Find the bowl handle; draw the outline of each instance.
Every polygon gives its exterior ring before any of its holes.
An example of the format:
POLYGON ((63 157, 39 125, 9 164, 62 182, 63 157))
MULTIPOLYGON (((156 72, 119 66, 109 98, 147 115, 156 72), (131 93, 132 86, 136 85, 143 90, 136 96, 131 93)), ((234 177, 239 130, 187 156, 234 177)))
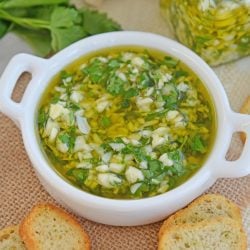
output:
POLYGON ((225 178, 242 177, 250 174, 250 115, 248 115, 232 112, 230 117, 232 122, 233 133, 234 132, 245 132, 246 134, 246 141, 241 155, 238 160, 232 161, 227 161, 224 157, 221 163, 222 167, 218 169, 220 171, 216 173, 218 178, 219 177, 225 178))
POLYGON ((19 54, 14 56, 9 63, 5 69, 0 79, 0 111, 12 119, 16 124, 19 128, 20 123, 20 119, 24 111, 23 107, 25 102, 24 98, 28 89, 32 89, 30 85, 34 85, 36 76, 42 72, 46 67, 44 67, 47 60, 41 58, 26 54, 19 54), (28 72, 32 74, 32 79, 26 89, 22 99, 20 103, 18 103, 12 100, 11 96, 18 79, 23 72, 28 72))

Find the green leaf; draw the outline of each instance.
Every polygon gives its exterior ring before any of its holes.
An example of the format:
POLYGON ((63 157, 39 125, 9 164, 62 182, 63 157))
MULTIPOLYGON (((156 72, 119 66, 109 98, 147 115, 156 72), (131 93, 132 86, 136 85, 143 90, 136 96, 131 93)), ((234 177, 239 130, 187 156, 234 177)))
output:
POLYGON ((156 185, 163 181, 166 176, 166 174, 168 173, 164 172, 160 174, 159 175, 154 177, 151 181, 151 183, 155 183, 156 185))
POLYGON ((60 134, 58 137, 58 138, 62 143, 66 144, 69 148, 71 151, 74 147, 75 143, 75 135, 72 133, 62 133, 64 134, 60 134))
POLYGON ((115 68, 119 68, 120 67, 120 63, 119 60, 115 59, 113 59, 109 61, 108 66, 109 67, 113 69, 115 68))
POLYGON ((58 136, 59 140, 61 140, 62 143, 67 144, 69 143, 69 139, 70 139, 68 134, 62 134, 58 136))
POLYGON ((203 46, 205 45, 203 44, 209 41, 214 39, 213 38, 212 36, 208 36, 204 35, 205 36, 197 36, 195 37, 195 41, 203 46))
POLYGON ((106 69, 105 65, 100 62, 99 60, 95 59, 94 61, 89 64, 89 66, 88 66, 83 69, 83 73, 87 75, 89 75, 90 79, 95 83, 98 83, 102 78, 106 69))
POLYGON ((67 109, 68 108, 75 112, 76 111, 81 109, 81 108, 78 104, 74 103, 70 103, 67 105, 67 109))
POLYGON ((174 73, 174 78, 176 78, 188 76, 188 72, 181 70, 179 70, 174 73))
POLYGON ((165 101, 164 108, 174 109, 177 105, 177 100, 176 96, 172 95, 168 96, 166 99, 165 97, 165 101))
POLYGON ((37 55, 44 57, 49 55, 51 53, 52 49, 50 43, 51 45, 51 39, 50 34, 48 31, 44 30, 39 31, 30 30, 19 27, 17 29, 17 26, 14 30, 14 31, 18 36, 29 44, 37 55))
POLYGON ((73 126, 75 122, 75 116, 73 111, 70 111, 69 118, 70 122, 70 126, 73 126))
POLYGON ((181 176, 184 172, 185 170, 183 164, 184 157, 182 152, 180 151, 182 150, 177 150, 175 151, 169 152, 169 158, 174 161, 174 165, 171 167, 169 167, 169 169, 174 175, 181 176))
POLYGON ((57 7, 53 12, 51 16, 51 22, 50 20, 51 27, 52 43, 52 47, 54 51, 57 51, 62 49, 66 47, 76 41, 79 40, 87 35, 82 26, 81 25, 81 17, 76 9, 72 8, 61 7, 57 7))
POLYGON ((96 11, 86 9, 82 10, 78 10, 74 7, 70 6, 68 0, 0 0, 0 38, 4 36, 8 30, 9 27, 14 27, 16 33, 29 43, 39 55, 46 55, 50 52, 52 47, 52 52, 56 52, 64 48, 72 43, 89 35, 121 29, 119 25, 107 17, 106 14, 102 14, 96 11), (33 31, 37 33, 32 34, 33 31))
POLYGON ((30 16, 30 13, 33 8, 15 8, 13 9, 9 9, 8 12, 10 15, 17 17, 25 17, 30 16))
POLYGON ((149 73, 143 72, 140 76, 140 81, 139 79, 140 85, 142 88, 145 88, 154 86, 154 80, 147 74, 149 73))
POLYGON ((176 67, 179 61, 171 57, 166 56, 163 61, 164 64, 171 68, 176 67))
POLYGON ((104 143, 99 146, 104 149, 105 152, 108 152, 113 150, 109 144, 109 141, 108 143, 104 143))
POLYGON ((66 70, 62 70, 60 73, 60 78, 63 80, 65 80, 70 77, 73 77, 72 73, 67 72, 66 70))
POLYGON ((18 8, 8 9, 8 13, 13 16, 17 17, 32 18, 36 19, 49 21, 51 17, 51 15, 55 8, 57 8, 57 6, 51 5, 49 6, 41 6, 26 8, 18 8))
POLYGON ((178 102, 178 91, 176 90, 172 90, 174 91, 171 91, 169 95, 165 96, 163 96, 164 102, 165 100, 164 108, 172 109, 176 107, 178 102))
POLYGON ((44 110, 46 109, 42 108, 39 110, 38 117, 38 123, 39 127, 45 127, 46 123, 48 119, 48 113, 44 110))
POLYGON ((42 5, 49 5, 64 4, 68 4, 69 1, 67 0, 5 0, 0 2, 0 8, 6 9, 11 8, 17 8, 30 7, 42 5))
POLYGON ((145 153, 143 149, 144 148, 134 146, 131 144, 127 144, 125 148, 123 150, 122 148, 122 153, 125 154, 133 154, 137 161, 142 161, 147 159, 145 158, 147 158, 145 153))
POLYGON ((248 33, 244 35, 240 38, 238 46, 238 49, 239 51, 244 53, 245 55, 247 49, 248 50, 250 47, 250 35, 248 33))
POLYGON ((68 28, 52 28, 52 34, 51 32, 52 38, 52 48, 54 51, 58 51, 79 40, 86 36, 86 34, 83 29, 79 26, 72 26, 68 28))
POLYGON ((106 14, 102 13, 97 12, 99 11, 92 10, 85 8, 84 7, 81 11, 83 15, 83 24, 84 30, 91 35, 101 33, 112 31, 122 30, 119 24, 112 20, 108 18, 106 14))
POLYGON ((142 183, 142 184, 138 189, 136 193, 139 193, 138 195, 140 196, 138 197, 143 197, 143 194, 141 193, 145 193, 149 191, 150 189, 150 185, 149 187, 148 183, 142 183))
POLYGON ((169 157, 174 161, 177 162, 182 162, 183 158, 183 155, 181 151, 179 150, 175 150, 177 151, 173 151, 169 153, 169 157))
POLYGON ((26 9, 28 11, 28 15, 29 17, 38 19, 43 20, 50 21, 51 17, 52 14, 57 7, 57 6, 52 5, 50 6, 44 6, 34 7, 26 9))
POLYGON ((117 77, 112 77, 114 78, 111 78, 107 86, 107 90, 110 94, 114 95, 118 95, 123 93, 124 91, 124 83, 121 79, 117 77))
POLYGON ((151 179, 153 177, 153 173, 149 170, 141 169, 143 170, 141 170, 146 179, 151 179))
POLYGON ((145 118, 146 121, 148 121, 152 120, 156 118, 159 118, 165 115, 169 110, 170 109, 164 109, 164 110, 157 112, 149 113, 145 118))
POLYGON ((78 11, 76 9, 72 8, 61 7, 57 7, 53 12, 51 16, 51 26, 54 28, 68 28, 75 25, 76 24, 80 24, 82 20, 80 15, 78 11))
POLYGON ((56 103, 60 100, 60 95, 61 94, 57 93, 51 98, 51 103, 55 104, 56 103))
POLYGON ((163 154, 170 151, 176 150, 178 146, 179 145, 175 142, 174 142, 169 141, 167 142, 166 143, 162 145, 157 147, 157 151, 161 154, 163 154))
POLYGON ((148 166, 150 170, 153 174, 155 176, 156 176, 162 173, 163 169, 162 164, 159 160, 151 160, 149 161, 148 162, 148 166))
POLYGON ((202 139, 200 135, 199 136, 198 134, 194 136, 191 141, 190 145, 192 150, 197 152, 204 153, 207 151, 207 150, 202 139))
POLYGON ((36 30, 43 29, 49 29, 49 22, 44 20, 42 20, 35 18, 25 17, 21 17, 15 16, 8 12, 0 8, 0 19, 6 20, 7 21, 12 22, 12 25, 20 26, 28 29, 32 29, 36 30))
POLYGON ((0 38, 2 38, 8 31, 8 29, 10 25, 9 23, 4 21, 0 20, 0 38))
POLYGON ((85 169, 73 169, 75 168, 68 170, 66 174, 66 175, 74 177, 74 178, 76 181, 77 182, 80 184, 81 184, 85 181, 88 176, 89 172, 89 170, 85 169))
POLYGON ((123 97, 124 95, 124 98, 128 99, 132 97, 137 96, 139 93, 137 89, 135 88, 132 88, 128 89, 128 90, 124 92, 123 97))
POLYGON ((101 126, 105 128, 109 127, 111 125, 111 121, 109 117, 104 116, 103 118, 102 116, 100 123, 101 121, 101 126))
POLYGON ((75 169, 73 172, 73 176, 75 177, 77 181, 82 182, 88 177, 88 170, 80 169, 75 169))

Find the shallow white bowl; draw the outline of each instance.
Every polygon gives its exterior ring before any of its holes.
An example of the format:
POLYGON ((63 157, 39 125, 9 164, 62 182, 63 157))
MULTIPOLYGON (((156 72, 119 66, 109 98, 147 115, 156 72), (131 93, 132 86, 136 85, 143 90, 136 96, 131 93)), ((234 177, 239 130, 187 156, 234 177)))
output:
POLYGON ((103 34, 90 37, 82 40, 68 47, 49 59, 44 59, 25 54, 18 54, 12 59, 6 68, 0 80, 0 110, 14 121, 21 129, 26 150, 32 162, 38 177, 45 188, 57 201, 72 209, 76 213, 88 219, 105 224, 121 226, 129 226, 147 224, 163 219, 168 215, 183 207, 207 189, 220 177, 240 177, 250 174, 250 116, 236 113, 231 110, 224 90, 219 80, 210 67, 199 57, 190 50, 176 42, 158 35, 148 33, 123 31, 103 34), (180 60, 191 68, 205 84, 211 95, 215 105, 217 120, 217 134, 212 151, 202 168, 186 182, 178 187, 164 194, 153 197, 136 200, 121 200, 104 198, 93 195, 80 190, 71 185, 59 176, 49 165, 40 148, 36 124, 38 103, 51 78, 66 66, 80 57, 92 51, 121 45, 134 46, 140 46, 160 50, 180 60), (244 131, 247 135, 246 143, 241 156, 237 161, 229 162, 225 158, 232 136, 235 131, 244 131), (18 78, 25 71, 32 73, 32 79, 27 88, 20 103, 15 102, 10 98, 18 78))

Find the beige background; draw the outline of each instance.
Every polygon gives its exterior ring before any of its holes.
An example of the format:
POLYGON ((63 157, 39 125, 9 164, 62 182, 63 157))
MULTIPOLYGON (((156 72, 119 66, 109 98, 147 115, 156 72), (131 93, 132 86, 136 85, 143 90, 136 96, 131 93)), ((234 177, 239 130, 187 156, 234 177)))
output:
MULTIPOLYGON (((43 188, 36 177, 24 149, 20 132, 9 119, 0 113, 0 228, 12 224, 19 223, 25 214, 29 211, 31 207, 39 202, 47 201, 56 203, 43 188)), ((99 224, 77 217, 91 237, 93 249, 107 250, 112 249, 127 250, 146 249, 144 250, 156 249, 157 245, 157 235, 161 222, 145 226, 135 227, 112 227, 99 224)), ((172 37, 163 19, 160 17, 157 0, 105 0, 99 9, 107 12, 122 25, 123 29, 132 30, 138 30, 152 32, 172 37)), ((250 58, 248 57, 236 62, 215 68, 215 70, 222 82, 228 95, 231 105, 234 110, 238 111, 244 100, 250 93, 250 58)), ((241 208, 244 218, 244 224, 250 238, 250 176, 242 178, 236 179, 220 179, 216 183, 209 191, 223 194, 237 203, 241 208)), ((235 159, 239 154, 242 147, 240 140, 236 139, 228 154, 228 159, 235 159)), ((23 84, 26 80, 27 76, 25 76, 19 81, 23 84)), ((19 95, 21 91, 21 86, 15 94, 19 95)))

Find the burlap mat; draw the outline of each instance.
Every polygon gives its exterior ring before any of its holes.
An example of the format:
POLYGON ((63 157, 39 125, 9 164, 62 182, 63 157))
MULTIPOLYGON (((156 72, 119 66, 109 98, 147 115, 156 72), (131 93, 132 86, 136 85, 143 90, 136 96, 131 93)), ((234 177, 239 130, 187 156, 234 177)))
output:
MULTIPOLYGON (((19 223, 32 206, 40 202, 51 202, 56 204, 55 200, 43 189, 36 176, 24 149, 20 132, 15 126, 13 122, 0 113, 0 228, 5 226, 19 223)), ((95 223, 79 217, 77 218, 89 234, 92 242, 92 248, 95 250, 109 250, 113 249, 126 250, 144 250, 156 249, 157 245, 157 234, 162 222, 145 226, 135 227, 117 227, 107 226, 95 223)), ((148 31, 170 36, 165 24, 159 15, 158 5, 158 1, 146 0, 126 0, 122 1, 112 0, 105 0, 100 9, 107 11, 112 16, 122 24, 125 29, 148 31)), ((246 96, 250 94, 250 58, 246 58, 237 62, 216 68, 215 71, 221 79, 228 95, 231 104, 234 110, 238 110, 246 96)), ((207 192, 219 193, 224 195, 237 203, 241 208, 244 220, 244 226, 250 239, 250 176, 237 179, 220 179, 207 192)), ((237 158, 241 152, 242 146, 241 141, 236 137, 227 157, 232 160, 237 158)), ((23 89, 23 85, 27 79, 27 75, 19 80, 20 86, 16 89, 15 99, 17 99, 23 89)))

